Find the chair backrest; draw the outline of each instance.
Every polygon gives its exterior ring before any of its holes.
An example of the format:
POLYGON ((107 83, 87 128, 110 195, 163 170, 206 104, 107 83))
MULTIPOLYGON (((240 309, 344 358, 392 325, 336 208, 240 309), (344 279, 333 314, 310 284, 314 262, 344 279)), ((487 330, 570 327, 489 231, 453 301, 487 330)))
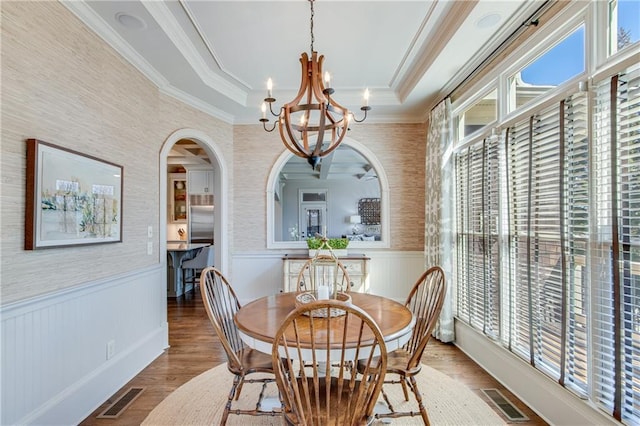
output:
POLYGON ((288 315, 276 334, 272 348, 272 363, 283 404, 284 414, 291 424, 312 425, 364 425, 371 417, 383 383, 387 362, 387 353, 384 339, 377 325, 366 312, 355 306, 334 300, 324 300, 309 303, 298 307, 288 315), (338 309, 345 314, 335 316, 326 316, 330 309, 338 309), (361 374, 357 374, 354 365, 362 366, 361 374))
POLYGON ((431 335, 432 331, 438 320, 443 305, 446 292, 446 285, 444 272, 440 266, 433 266, 424 272, 416 282, 406 300, 405 305, 413 312, 416 322, 410 340, 405 344, 404 349, 408 351, 411 355, 409 359, 407 369, 416 368, 419 364, 425 348, 431 335))
POLYGON ((337 286, 338 291, 346 292, 350 292, 351 284, 349 275, 345 266, 338 260, 330 256, 319 255, 306 261, 299 273, 297 280, 298 287, 297 291, 310 291, 317 290, 317 285, 329 285, 335 282, 337 286))
POLYGON ((209 318, 222 344, 228 359, 228 368, 233 372, 240 372, 243 368, 240 360, 238 354, 245 346, 240 337, 237 327, 234 322, 234 315, 241 308, 236 295, 229 283, 222 273, 214 267, 208 267, 203 270, 200 279, 200 286, 203 302, 209 318))
POLYGON ((181 267, 185 269, 196 269, 200 270, 205 268, 209 266, 213 266, 214 262, 214 246, 205 246, 198 252, 194 258, 188 260, 182 261, 181 267))

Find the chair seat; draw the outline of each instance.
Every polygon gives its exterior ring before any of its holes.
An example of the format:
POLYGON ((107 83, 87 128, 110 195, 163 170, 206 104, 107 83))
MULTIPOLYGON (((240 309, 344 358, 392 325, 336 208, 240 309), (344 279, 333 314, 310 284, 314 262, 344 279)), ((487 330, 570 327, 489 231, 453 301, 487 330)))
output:
MULTIPOLYGON (((256 372, 273 373, 273 368, 271 356, 259 351, 248 348, 244 348, 236 353, 236 354, 241 363, 244 374, 254 373, 256 372)), ((236 374, 242 374, 242 371, 238 368, 228 363, 228 368, 231 373, 236 374)))
POLYGON ((400 374, 405 376, 409 376, 418 374, 421 370, 421 363, 418 363, 416 367, 409 369, 407 367, 411 354, 403 348, 401 348, 388 354, 387 373, 393 373, 400 374))

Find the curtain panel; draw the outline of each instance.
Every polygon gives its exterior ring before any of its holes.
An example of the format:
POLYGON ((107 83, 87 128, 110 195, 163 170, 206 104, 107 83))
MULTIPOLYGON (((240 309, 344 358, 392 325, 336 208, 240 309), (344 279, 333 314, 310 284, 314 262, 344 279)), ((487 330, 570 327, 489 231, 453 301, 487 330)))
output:
POLYGON ((440 265, 444 270, 447 283, 447 292, 439 322, 434 331, 434 336, 444 342, 450 342, 454 340, 453 306, 452 301, 452 285, 451 281, 453 270, 451 250, 444 247, 452 248, 451 241, 452 224, 456 222, 452 218, 453 210, 450 204, 453 199, 452 192, 452 170, 447 152, 450 152, 453 134, 452 130, 451 109, 450 99, 446 98, 431 111, 429 121, 429 129, 426 142, 425 205, 425 269, 435 265, 440 265))

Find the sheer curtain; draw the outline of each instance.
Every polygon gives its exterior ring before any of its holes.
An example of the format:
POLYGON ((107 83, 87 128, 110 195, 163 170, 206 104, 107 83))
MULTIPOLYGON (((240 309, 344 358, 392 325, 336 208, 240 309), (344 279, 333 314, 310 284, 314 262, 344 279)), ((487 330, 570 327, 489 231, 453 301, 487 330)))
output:
POLYGON ((453 199, 452 190, 452 171, 449 163, 452 137, 451 107, 449 97, 435 107, 430 114, 426 148, 425 197, 425 264, 427 268, 434 265, 440 265, 444 270, 447 281, 447 292, 445 302, 441 313, 439 322, 434 331, 434 336, 444 342, 449 342, 454 340, 452 285, 451 281, 453 274, 451 233, 455 222, 451 205, 453 199))

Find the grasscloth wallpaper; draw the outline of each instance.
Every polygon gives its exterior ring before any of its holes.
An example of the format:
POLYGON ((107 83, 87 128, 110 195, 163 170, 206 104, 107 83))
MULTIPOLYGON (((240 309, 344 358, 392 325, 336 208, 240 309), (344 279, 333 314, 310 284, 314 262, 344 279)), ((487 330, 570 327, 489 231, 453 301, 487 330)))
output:
MULTIPOLYGON (((276 133, 266 134, 259 125, 233 125, 221 121, 165 95, 58 2, 12 2, 1 2, 2 22, 2 123, 0 206, 1 222, 0 296, 2 305, 158 264, 164 256, 158 252, 159 219, 160 181, 159 154, 167 137, 177 130, 187 128, 206 133, 222 151, 229 171, 228 227, 230 253, 266 250, 266 182, 271 168, 284 148, 276 133), (26 138, 38 138, 124 166, 123 243, 31 251, 24 251, 25 143, 26 138), (147 241, 154 241, 154 255, 146 255, 147 241), (154 228, 154 238, 146 238, 149 224, 154 228)), ((381 162, 389 179, 391 208, 391 251, 422 251, 424 242, 424 173, 426 128, 425 124, 401 124, 381 125, 364 123, 354 126, 349 136, 370 148, 381 162)))
POLYGON ((2 304, 74 286, 85 282, 115 275, 158 263, 159 195, 159 153, 166 138, 179 128, 193 128, 205 132, 222 148, 232 170, 232 126, 164 95, 130 64, 126 62, 99 38, 83 26, 73 14, 57 2, 2 2, 2 79, 1 214, 1 268, 0 272, 2 304), (124 166, 123 243, 71 248, 24 251, 24 210, 26 150, 24 141, 28 138, 37 138, 117 163, 124 166), (148 225, 154 228, 154 255, 146 255, 148 225))
MULTIPOLYGON (((424 242, 425 159, 426 145, 426 126, 422 124, 358 124, 353 126, 348 136, 367 146, 377 157, 384 168, 389 182, 391 227, 391 250, 422 251, 424 242)), ((278 132, 268 133, 258 126, 234 126, 234 147, 235 193, 233 217, 235 225, 234 240, 236 250, 251 251, 266 249, 266 183, 273 164, 285 148, 280 140, 278 132)))

